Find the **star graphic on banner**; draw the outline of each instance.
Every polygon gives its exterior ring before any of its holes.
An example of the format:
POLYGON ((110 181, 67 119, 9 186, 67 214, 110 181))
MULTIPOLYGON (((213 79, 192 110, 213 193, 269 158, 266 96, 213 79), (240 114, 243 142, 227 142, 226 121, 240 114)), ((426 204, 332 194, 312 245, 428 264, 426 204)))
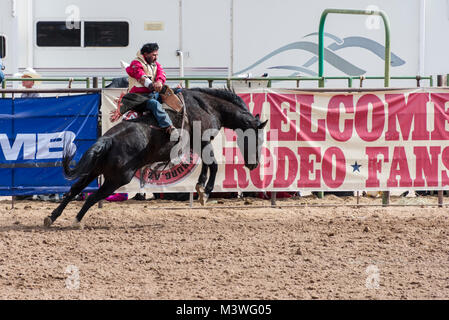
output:
POLYGON ((351 165, 353 168, 353 172, 357 172, 356 171, 360 172, 360 167, 362 166, 358 164, 356 160, 355 164, 351 165))

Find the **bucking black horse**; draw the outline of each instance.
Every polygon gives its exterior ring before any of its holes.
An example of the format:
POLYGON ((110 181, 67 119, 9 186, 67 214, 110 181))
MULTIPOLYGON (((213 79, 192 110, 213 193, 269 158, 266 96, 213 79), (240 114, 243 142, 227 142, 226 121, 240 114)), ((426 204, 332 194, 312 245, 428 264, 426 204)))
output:
MULTIPOLYGON (((152 115, 145 115, 136 119, 123 121, 111 128, 92 145, 83 155, 78 163, 72 169, 70 165, 75 153, 65 148, 62 162, 65 178, 72 180, 77 179, 56 209, 43 221, 46 227, 50 227, 62 213, 69 202, 73 199, 98 176, 103 175, 104 182, 97 191, 88 196, 83 206, 76 216, 75 223, 79 224, 90 207, 109 196, 120 187, 129 183, 139 169, 151 164, 170 161, 173 156, 173 151, 181 142, 170 138, 166 132, 157 128, 156 121, 152 115)), ((191 88, 182 90, 185 106, 185 110, 188 121, 182 122, 185 117, 169 113, 176 128, 183 128, 190 138, 189 147, 193 150, 195 142, 194 131, 195 124, 200 126, 201 138, 199 145, 201 150, 202 168, 196 187, 202 205, 213 190, 218 167, 214 156, 211 142, 222 127, 233 129, 237 135, 237 143, 242 153, 247 168, 253 170, 258 166, 261 149, 264 139, 263 129, 268 121, 261 122, 259 115, 253 116, 241 98, 231 90, 222 89, 191 88), (206 152, 208 161, 203 160, 206 152), (209 180, 206 179, 209 170, 209 180)))

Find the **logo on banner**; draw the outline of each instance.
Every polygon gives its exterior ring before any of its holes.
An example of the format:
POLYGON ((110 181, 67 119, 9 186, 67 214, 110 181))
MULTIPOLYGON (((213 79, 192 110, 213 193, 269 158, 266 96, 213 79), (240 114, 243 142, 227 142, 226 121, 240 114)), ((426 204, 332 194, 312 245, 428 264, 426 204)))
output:
POLYGON ((39 134, 29 133, 25 134, 23 133, 18 133, 12 143, 7 135, 3 133, 0 133, 0 148, 6 161, 17 161, 22 150, 23 150, 23 160, 33 160, 56 159, 62 158, 64 146, 67 146, 76 151, 76 146, 74 142, 76 136, 74 132, 70 131, 61 131, 63 132, 47 133, 37 133, 39 134))
POLYGON ((167 164, 159 162, 155 163, 150 166, 136 172, 135 177, 142 181, 143 183, 152 185, 157 186, 166 186, 175 184, 180 182, 187 178, 192 173, 199 163, 199 157, 195 152, 190 151, 190 153, 182 155, 179 163, 175 164, 171 162, 167 164))

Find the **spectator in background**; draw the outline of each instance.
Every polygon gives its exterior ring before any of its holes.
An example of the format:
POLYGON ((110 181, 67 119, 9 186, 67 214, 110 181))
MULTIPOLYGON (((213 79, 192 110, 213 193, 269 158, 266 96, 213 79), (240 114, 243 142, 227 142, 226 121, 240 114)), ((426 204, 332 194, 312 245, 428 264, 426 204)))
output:
POLYGON ((6 68, 3 65, 1 58, 0 59, 0 85, 2 84, 5 77, 3 71, 6 68))
MULTIPOLYGON (((37 79, 41 78, 41 76, 32 68, 28 68, 22 73, 21 78, 26 79, 30 79, 32 80, 23 80, 22 82, 22 86, 27 89, 32 89, 34 85, 39 85, 41 81, 36 81, 32 79, 37 79)), ((42 96, 38 93, 22 93, 21 98, 35 98, 40 97, 42 96)))

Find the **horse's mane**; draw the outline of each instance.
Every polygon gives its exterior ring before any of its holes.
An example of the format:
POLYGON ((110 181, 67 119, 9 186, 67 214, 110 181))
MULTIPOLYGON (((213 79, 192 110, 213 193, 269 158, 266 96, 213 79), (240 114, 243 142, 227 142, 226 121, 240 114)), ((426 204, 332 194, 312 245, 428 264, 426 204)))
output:
POLYGON ((236 94, 234 90, 226 89, 201 88, 193 88, 189 90, 197 91, 208 94, 227 101, 232 103, 238 106, 244 111, 247 113, 250 113, 241 97, 236 94))

